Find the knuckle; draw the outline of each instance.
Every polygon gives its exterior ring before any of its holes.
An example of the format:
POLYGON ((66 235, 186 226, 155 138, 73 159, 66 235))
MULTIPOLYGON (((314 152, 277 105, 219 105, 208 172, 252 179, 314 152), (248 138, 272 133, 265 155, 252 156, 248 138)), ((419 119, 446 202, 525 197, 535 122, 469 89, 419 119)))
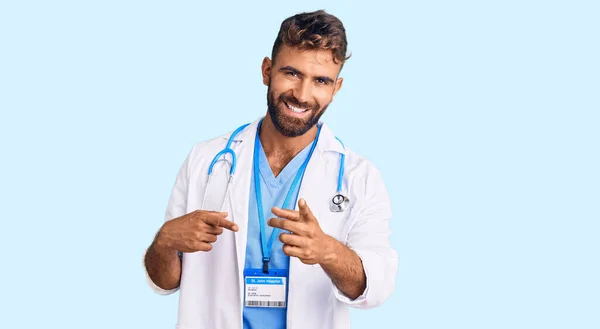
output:
POLYGON ((199 242, 196 242, 188 244, 188 249, 191 250, 202 250, 202 243, 199 242))

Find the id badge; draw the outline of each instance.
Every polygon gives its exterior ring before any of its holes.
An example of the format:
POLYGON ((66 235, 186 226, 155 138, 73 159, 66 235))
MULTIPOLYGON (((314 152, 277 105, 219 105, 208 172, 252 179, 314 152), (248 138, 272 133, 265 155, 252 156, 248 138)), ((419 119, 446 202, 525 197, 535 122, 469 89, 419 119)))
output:
POLYGON ((284 308, 286 307, 287 296, 287 282, 288 270, 269 269, 269 274, 263 273, 262 269, 244 269, 245 293, 245 307, 261 307, 284 308))

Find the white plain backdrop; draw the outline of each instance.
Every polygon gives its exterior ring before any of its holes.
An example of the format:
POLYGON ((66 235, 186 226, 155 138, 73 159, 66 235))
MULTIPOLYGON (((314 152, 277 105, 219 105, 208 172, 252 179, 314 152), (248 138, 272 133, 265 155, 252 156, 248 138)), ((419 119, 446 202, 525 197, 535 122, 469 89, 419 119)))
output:
POLYGON ((392 241, 400 256, 396 291, 383 307, 365 311, 352 311, 353 328, 600 328, 599 240, 600 226, 599 127, 600 123, 599 6, 595 1, 455 1, 279 2, 113 1, 1 1, 0 6, 0 236, 2 303, 0 322, 1 328, 174 328, 178 294, 166 297, 153 294, 146 285, 140 257, 162 222, 166 204, 179 166, 193 145, 255 119, 265 112, 266 90, 260 79, 260 63, 268 55, 282 19, 299 12, 324 9, 340 18, 346 26, 352 57, 343 69, 344 86, 323 118, 349 147, 370 159, 382 172, 393 202, 392 241))

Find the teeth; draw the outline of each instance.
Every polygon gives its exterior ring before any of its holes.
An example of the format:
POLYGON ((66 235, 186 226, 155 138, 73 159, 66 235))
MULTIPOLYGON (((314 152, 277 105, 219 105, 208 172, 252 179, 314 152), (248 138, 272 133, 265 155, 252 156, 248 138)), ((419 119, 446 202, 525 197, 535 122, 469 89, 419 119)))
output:
POLYGON ((308 110, 309 109, 304 109, 295 107, 290 105, 286 103, 288 106, 292 111, 292 112, 297 113, 302 113, 308 110))

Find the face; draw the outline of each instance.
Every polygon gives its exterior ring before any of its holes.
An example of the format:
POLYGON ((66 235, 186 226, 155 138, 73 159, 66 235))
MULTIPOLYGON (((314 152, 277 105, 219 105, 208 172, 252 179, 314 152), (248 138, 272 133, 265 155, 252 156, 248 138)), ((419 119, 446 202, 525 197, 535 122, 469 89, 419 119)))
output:
POLYGON ((310 50, 300 51, 282 44, 274 62, 265 57, 262 65, 263 83, 268 86, 267 96, 268 114, 276 129, 283 135, 289 137, 301 136, 317 124, 319 119, 332 101, 334 96, 341 87, 343 79, 338 77, 342 64, 334 62, 332 52, 325 50, 310 50))

